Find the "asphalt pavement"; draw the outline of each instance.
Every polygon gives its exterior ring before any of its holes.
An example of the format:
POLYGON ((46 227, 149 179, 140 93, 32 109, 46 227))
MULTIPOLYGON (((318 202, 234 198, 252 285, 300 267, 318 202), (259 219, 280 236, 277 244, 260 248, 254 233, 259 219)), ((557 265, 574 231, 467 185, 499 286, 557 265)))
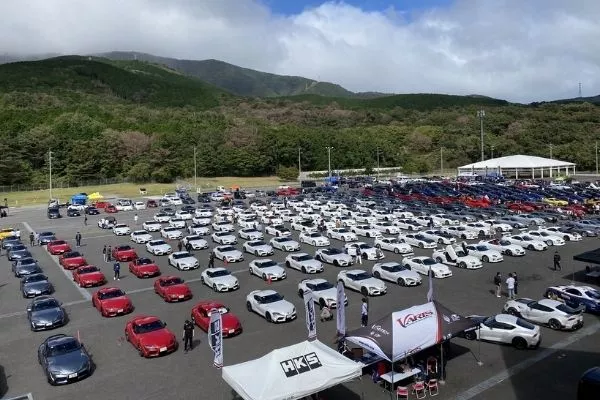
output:
MULTIPOLYGON (((192 306, 201 300, 222 300, 240 319, 245 330, 241 335, 224 341, 224 364, 229 365, 259 357, 276 348, 299 342, 306 338, 303 304, 297 293, 297 283, 306 276, 291 269, 286 280, 270 284, 248 274, 248 263, 254 258, 247 253, 245 262, 226 265, 240 280, 240 290, 228 293, 215 293, 199 281, 201 269, 207 265, 209 250, 194 251, 201 264, 200 270, 181 272, 167 265, 166 257, 152 257, 159 265, 163 274, 176 275, 185 279, 194 293, 194 299, 181 303, 167 304, 153 292, 153 279, 139 279, 128 272, 126 263, 122 263, 121 280, 112 281, 112 265, 103 261, 101 248, 105 245, 131 244, 141 256, 149 256, 142 245, 133 244, 128 237, 116 237, 111 231, 98 229, 96 221, 104 215, 88 217, 88 225, 84 227, 83 216, 49 221, 43 209, 30 208, 12 211, 11 216, 0 221, 2 227, 19 226, 25 239, 29 230, 55 232, 58 238, 69 240, 75 249, 75 235, 79 230, 83 237, 81 251, 90 264, 100 267, 109 280, 106 286, 118 286, 130 295, 135 307, 133 315, 104 319, 91 305, 90 296, 96 289, 79 289, 43 247, 33 247, 32 251, 55 286, 55 295, 66 307, 70 320, 65 327, 49 332, 31 332, 27 323, 25 309, 29 300, 21 298, 18 281, 10 272, 10 265, 4 256, 0 261, 0 395, 8 398, 30 392, 34 399, 106 399, 107 395, 124 399, 233 399, 231 391, 212 364, 212 353, 208 346, 205 333, 196 328, 195 349, 187 354, 181 349, 170 355, 154 359, 142 359, 124 337, 125 322, 132 316, 142 314, 160 316, 180 338, 184 320, 189 317, 192 306), (49 387, 36 358, 37 347, 49 335, 62 332, 79 336, 93 356, 97 369, 89 379, 62 387, 49 387), (245 297, 252 289, 275 289, 296 305, 299 319, 289 323, 274 325, 245 309, 245 297)), ((578 332, 556 332, 542 327, 543 343, 538 350, 519 351, 507 346, 456 339, 452 341, 452 358, 448 361, 446 383, 441 389, 439 399, 532 399, 538 393, 552 393, 554 398, 573 399, 578 376, 586 369, 597 364, 600 345, 597 332, 600 326, 599 318, 586 313, 584 328, 578 332)), ((598 247, 598 238, 589 238, 579 242, 570 242, 559 249, 564 263, 562 272, 551 271, 553 249, 540 253, 529 252, 524 258, 507 258, 500 264, 487 264, 480 270, 453 269, 454 277, 434 281, 435 298, 452 310, 463 315, 476 314, 490 315, 500 312, 505 301, 492 295, 494 274, 499 270, 504 276, 515 270, 519 275, 519 296, 539 299, 547 286, 569 283, 584 264, 572 262, 572 255, 598 247)), ((426 302, 427 278, 420 287, 401 287, 387 282, 388 294, 370 299, 370 319, 374 320, 389 312, 426 302)), ((390 395, 371 382, 370 375, 362 379, 331 390, 323 395, 329 400, 389 399, 390 395)), ((347 290, 349 302, 346 314, 348 329, 360 326, 360 294, 347 290)), ((318 338, 334 347, 335 321, 318 324, 318 338)), ((134 212, 120 212, 115 215, 119 223, 127 223, 134 230, 134 212)), ((326 264, 324 273, 318 275, 334 283, 339 269, 326 264)), ((153 209, 139 212, 139 227, 157 211, 153 209)), ((386 261, 401 261, 401 256, 386 252, 386 261)), ((276 250, 273 259, 282 262, 287 254, 276 250)), ((374 261, 365 261, 360 268, 370 271, 374 261)), ((302 251, 314 254, 315 247, 303 244, 302 251)), ((430 255, 431 251, 416 249, 416 255, 430 255)), ((343 243, 333 240, 332 245, 342 247, 343 243)), ((262 378, 261 371, 257 371, 257 380, 262 378)), ((224 265, 217 259, 216 266, 224 265)))

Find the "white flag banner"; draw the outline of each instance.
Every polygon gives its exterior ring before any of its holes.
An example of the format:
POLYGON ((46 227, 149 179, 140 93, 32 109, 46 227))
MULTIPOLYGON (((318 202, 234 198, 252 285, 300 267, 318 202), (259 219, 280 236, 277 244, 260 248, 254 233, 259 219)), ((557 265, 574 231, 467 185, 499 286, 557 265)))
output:
POLYGON ((428 276, 428 282, 429 288, 427 294, 427 301, 429 302, 433 301, 434 292, 433 285, 433 273, 431 269, 431 267, 429 267, 428 276))
POLYGON ((208 335, 209 346, 214 353, 214 359, 213 363, 216 368, 221 369, 223 366, 223 347, 222 324, 222 316, 220 312, 216 309, 211 311, 208 335))
POLYGON ((345 335, 346 331, 345 310, 345 292, 343 284, 340 282, 338 282, 337 289, 337 295, 336 299, 337 307, 337 332, 342 335, 345 335))
POLYGON ((311 341, 317 338, 315 309, 314 302, 311 295, 305 291, 303 298, 305 307, 306 319, 306 325, 308 333, 308 340, 311 341))

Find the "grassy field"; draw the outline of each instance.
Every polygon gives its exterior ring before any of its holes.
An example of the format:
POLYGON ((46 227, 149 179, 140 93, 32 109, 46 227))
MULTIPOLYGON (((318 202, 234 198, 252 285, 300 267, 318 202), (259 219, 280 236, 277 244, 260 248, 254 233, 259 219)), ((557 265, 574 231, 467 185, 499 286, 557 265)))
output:
MULTIPOLYGON (((108 198, 120 197, 127 198, 132 198, 141 197, 138 190, 143 186, 147 192, 147 196, 154 196, 161 195, 167 192, 172 191, 176 188, 176 184, 137 184, 123 183, 118 184, 91 186, 86 186, 67 188, 54 188, 51 195, 63 202, 70 200, 71 196, 78 193, 85 193, 89 194, 97 192, 108 198)), ((223 186, 227 188, 237 185, 243 188, 258 188, 275 187, 283 183, 276 177, 258 177, 250 178, 228 177, 219 177, 217 178, 198 178, 198 186, 204 191, 209 191, 214 190, 218 186, 223 186)), ((50 195, 48 190, 39 190, 37 191, 27 191, 5 192, 0 193, 0 199, 7 199, 9 207, 15 207, 47 203, 50 195)), ((190 187, 193 187, 193 181, 190 187)))

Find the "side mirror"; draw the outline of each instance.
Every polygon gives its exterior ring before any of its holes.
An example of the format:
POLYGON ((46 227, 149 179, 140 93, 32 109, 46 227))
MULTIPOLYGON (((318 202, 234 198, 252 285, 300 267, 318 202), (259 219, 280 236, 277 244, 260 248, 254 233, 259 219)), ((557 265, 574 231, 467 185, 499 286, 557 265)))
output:
POLYGON ((164 322, 164 326, 167 326, 167 324, 168 323, 164 322))

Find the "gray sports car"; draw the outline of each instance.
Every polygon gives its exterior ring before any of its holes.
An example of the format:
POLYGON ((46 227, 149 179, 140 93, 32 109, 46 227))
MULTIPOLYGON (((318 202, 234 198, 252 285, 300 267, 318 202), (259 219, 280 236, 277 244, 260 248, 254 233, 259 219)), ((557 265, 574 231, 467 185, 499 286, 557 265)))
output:
POLYGON ((9 261, 14 261, 20 259, 33 257, 29 251, 26 246, 21 244, 22 245, 17 245, 12 247, 7 253, 7 257, 9 261))
POLYGON ((48 277, 43 274, 39 273, 37 274, 33 274, 23 277, 20 284, 22 294, 24 298, 36 297, 43 295, 50 295, 54 290, 53 285, 49 282, 48 277))
POLYGON ((41 345, 38 350, 38 359, 46 375, 48 382, 52 385, 63 385, 89 377, 92 373, 93 369, 93 363, 91 357, 83 345, 74 337, 63 334, 59 334, 48 337, 41 345))
POLYGON ((14 261, 12 265, 12 270, 15 276, 16 277, 21 278, 21 277, 33 274, 38 274, 43 272, 36 259, 30 258, 24 258, 19 260, 14 261))
POLYGON ((9 236, 11 237, 7 237, 2 240, 2 249, 6 249, 8 250, 17 245, 23 245, 23 244, 20 239, 15 236, 9 236))
POLYGON ((60 302, 53 297, 49 296, 41 296, 34 299, 27 307, 27 314, 30 325, 32 331, 48 330, 63 326, 67 323, 68 318, 66 313, 60 302))
POLYGON ((39 241, 41 245, 47 245, 48 243, 52 241, 57 240, 55 234, 52 232, 40 232, 38 238, 39 236, 39 241))

